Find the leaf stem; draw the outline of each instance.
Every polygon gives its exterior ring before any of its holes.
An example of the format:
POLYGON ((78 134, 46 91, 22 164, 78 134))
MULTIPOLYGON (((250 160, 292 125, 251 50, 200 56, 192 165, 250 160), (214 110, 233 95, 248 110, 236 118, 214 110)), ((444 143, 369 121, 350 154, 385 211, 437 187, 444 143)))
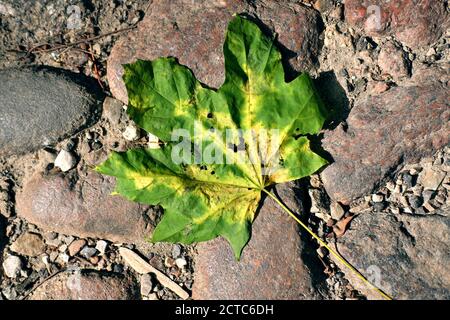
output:
POLYGON ((319 242, 320 245, 324 247, 340 262, 344 265, 350 270, 359 278, 365 283, 371 287, 386 300, 392 300, 392 298, 377 287, 368 281, 358 270, 349 263, 338 253, 334 250, 327 244, 318 236, 311 230, 290 210, 274 195, 270 192, 265 189, 261 190, 270 197, 286 212, 304 229, 315 239, 319 242))

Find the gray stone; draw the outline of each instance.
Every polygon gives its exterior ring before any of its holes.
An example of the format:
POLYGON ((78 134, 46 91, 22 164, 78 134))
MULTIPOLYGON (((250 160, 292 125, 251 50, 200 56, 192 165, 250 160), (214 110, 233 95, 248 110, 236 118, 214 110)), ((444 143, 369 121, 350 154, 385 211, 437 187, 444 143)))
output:
POLYGON ((172 258, 176 259, 177 258, 181 255, 181 246, 177 244, 174 244, 172 248, 172 258))
POLYGON ((106 97, 103 104, 103 113, 104 117, 108 119, 112 124, 119 124, 122 114, 124 111, 123 106, 124 104, 120 101, 110 97, 106 97))
POLYGON ((142 274, 140 280, 140 291, 142 296, 148 296, 151 292, 153 288, 153 282, 150 274, 142 274))
POLYGON ((414 176, 409 173, 403 173, 402 178, 403 184, 408 188, 414 187, 416 183, 417 177, 418 176, 414 176))
POLYGON ((422 206, 424 202, 423 200, 424 199, 420 197, 415 195, 411 195, 408 197, 408 201, 410 205, 413 209, 417 209, 422 206))
POLYGON ((374 211, 379 212, 383 211, 386 207, 386 203, 384 202, 375 202, 373 205, 373 207, 374 211))
MULTIPOLYGON (((270 198, 266 198, 260 211, 253 224, 252 238, 244 249, 240 261, 236 261, 229 245, 224 239, 220 238, 198 245, 198 254, 196 258, 193 290, 192 294, 194 299, 231 299, 235 300, 246 299, 313 299, 319 296, 313 283, 312 270, 306 266, 301 256, 305 245, 299 236, 296 222, 270 198)), ((295 212, 302 212, 301 208, 297 202, 292 182, 277 186, 276 190, 285 204, 295 212)))
POLYGON ((43 146, 55 143, 94 123, 99 118, 101 107, 100 101, 102 97, 97 85, 84 76, 48 67, 34 67, 19 69, 7 69, 0 71, 0 154, 4 155, 19 154, 36 150, 43 146))
MULTIPOLYGON (((450 262, 450 252, 447 247, 450 240, 450 222, 448 218, 443 216, 443 212, 448 211, 448 207, 431 216, 392 215, 387 213, 369 214, 361 214, 352 221, 352 226, 337 243, 339 251, 349 262, 364 274, 371 277, 373 283, 378 285, 387 293, 396 299, 443 299, 448 300, 450 296, 450 275, 447 270, 450 262)), ((373 298, 381 298, 378 296, 374 296, 374 292, 363 286, 344 268, 346 274, 354 285, 365 294, 373 298)))
POLYGON ((345 212, 345 211, 342 207, 338 202, 332 202, 330 206, 330 212, 331 216, 334 220, 338 221, 344 216, 345 212))
POLYGON ((95 248, 85 246, 80 252, 81 253, 79 254, 88 259, 96 255, 97 251, 95 248))

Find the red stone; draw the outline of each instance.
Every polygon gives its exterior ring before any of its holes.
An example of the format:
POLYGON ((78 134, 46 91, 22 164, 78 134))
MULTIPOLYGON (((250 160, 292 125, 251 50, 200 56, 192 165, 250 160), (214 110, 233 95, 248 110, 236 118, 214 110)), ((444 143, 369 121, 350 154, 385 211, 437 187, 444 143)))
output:
POLYGON ((17 197, 17 212, 19 216, 36 225, 46 230, 84 238, 89 237, 105 239, 118 242, 143 242, 145 237, 149 236, 153 229, 153 225, 149 224, 145 216, 149 208, 147 206, 131 202, 118 195, 110 195, 114 187, 114 179, 91 171, 88 176, 75 180, 71 176, 62 174, 47 176, 37 175, 27 182, 17 197))
POLYGON ((387 76, 391 76, 395 81, 401 80, 401 79, 409 76, 409 70, 408 61, 405 54, 402 49, 397 47, 391 43, 387 43, 381 50, 379 54, 378 61, 378 65, 379 65, 383 75, 387 76))
POLYGON ((35 290, 29 298, 31 300, 131 300, 138 299, 138 288, 136 283, 130 278, 118 274, 110 273, 102 273, 94 271, 83 271, 79 272, 67 272, 59 274, 45 282, 35 290))
POLYGON ((449 16, 444 1, 436 0, 360 0, 345 0, 345 18, 348 23, 363 30, 366 34, 376 37, 390 35, 395 35, 401 42, 414 49, 431 44, 438 40, 449 26, 449 16))
POLYGON ((208 86, 216 88, 220 87, 224 80, 224 62, 222 48, 228 23, 232 18, 234 14, 246 12, 253 16, 257 16, 265 25, 266 31, 278 34, 289 66, 297 71, 305 70, 313 66, 320 47, 319 42, 319 34, 320 16, 314 9, 305 7, 293 0, 279 2, 271 1, 257 1, 251 6, 247 1, 239 0, 216 1, 202 0, 178 0, 164 1, 153 1, 145 17, 136 30, 121 38, 114 47, 108 60, 107 75, 111 91, 116 98, 126 103, 128 98, 122 78, 123 74, 122 64, 131 63, 137 59, 152 60, 160 57, 171 56, 178 58, 180 63, 191 68, 197 78, 208 86))
POLYGON ((382 181, 392 175, 406 163, 417 161, 424 157, 431 156, 439 149, 450 143, 450 110, 448 106, 448 70, 433 68, 417 72, 406 87, 395 87, 384 93, 361 98, 354 106, 347 120, 347 128, 340 126, 334 130, 326 132, 323 142, 324 149, 331 154, 334 160, 321 174, 327 193, 335 200, 345 204, 373 191, 382 181))

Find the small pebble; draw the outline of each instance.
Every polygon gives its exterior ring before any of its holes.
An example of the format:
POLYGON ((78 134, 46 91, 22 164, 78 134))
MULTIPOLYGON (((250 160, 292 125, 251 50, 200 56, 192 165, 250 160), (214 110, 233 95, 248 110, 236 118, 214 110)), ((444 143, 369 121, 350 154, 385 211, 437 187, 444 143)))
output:
POLYGON ((149 300, 159 300, 158 297, 159 296, 155 293, 152 293, 148 295, 147 298, 149 300))
POLYGON ((352 213, 359 213, 366 210, 370 208, 370 206, 368 202, 363 202, 363 203, 349 209, 351 210, 348 210, 352 213))
POLYGON ((408 201, 411 207, 415 209, 416 209, 422 206, 424 202, 423 200, 424 199, 420 197, 415 195, 412 195, 408 197, 408 201))
POLYGON ((60 260, 65 263, 68 263, 70 258, 70 256, 66 253, 62 253, 58 256, 59 260, 60 260))
POLYGON ((17 292, 14 287, 9 286, 2 290, 2 293, 5 298, 9 300, 16 300, 17 298, 17 292))
POLYGON ((400 209, 396 207, 391 207, 391 209, 390 209, 393 214, 400 214, 400 209))
POLYGON ((372 197, 372 201, 375 203, 379 203, 383 201, 384 200, 384 196, 380 194, 373 194, 372 197))
POLYGON ((98 256, 91 256, 93 257, 89 258, 89 261, 92 263, 90 264, 97 265, 99 263, 100 259, 98 256))
POLYGON ((423 200, 424 202, 428 202, 433 196, 435 192, 431 190, 425 190, 424 192, 423 190, 422 197, 423 195, 423 200))
POLYGON ((416 185, 410 190, 417 196, 421 196, 423 192, 423 187, 420 185, 416 185))
POLYGON ((328 252, 328 250, 324 247, 319 247, 316 251, 321 258, 323 258, 327 256, 328 252))
POLYGON ((84 247, 80 252, 80 254, 84 257, 88 259, 94 256, 97 252, 98 251, 94 248, 90 247, 84 247))
POLYGON ((96 245, 95 249, 97 249, 99 251, 100 255, 104 255, 106 251, 108 244, 107 242, 103 240, 99 240, 96 245))
POLYGON ((157 149, 161 148, 160 144, 159 143, 159 138, 156 136, 150 133, 148 133, 148 148, 151 149, 157 149))
POLYGON ((420 215, 425 215, 426 213, 424 208, 422 207, 419 208, 415 210, 415 214, 420 215))
POLYGON ((53 251, 49 254, 49 258, 51 262, 53 262, 57 259, 58 255, 58 252, 57 251, 53 251))
POLYGON ((169 268, 174 266, 175 265, 175 261, 174 259, 170 257, 166 257, 164 263, 166 267, 170 267, 169 268))
POLYGON ((330 206, 330 213, 332 218, 338 221, 344 216, 345 212, 345 211, 342 207, 338 202, 332 202, 330 206))
POLYGON ((177 258, 175 261, 176 264, 178 268, 182 269, 187 265, 187 261, 183 258, 177 258))
POLYGON ((375 202, 373 206, 373 207, 376 212, 380 212, 384 210, 386 207, 386 203, 384 202, 375 202))
POLYGON ((153 288, 153 282, 150 274, 142 274, 140 280, 140 286, 141 284, 140 291, 142 296, 148 296, 151 292, 153 288))
POLYGON ((391 192, 393 192, 395 189, 395 185, 394 183, 390 181, 390 183, 389 181, 386 185, 386 188, 391 192))
POLYGON ((172 251, 172 258, 176 259, 177 258, 181 255, 181 246, 177 244, 175 244, 174 246, 173 244, 172 251))
POLYGON ((436 202, 442 205, 446 202, 446 198, 444 196, 439 194, 440 195, 437 195, 434 199, 436 202))
POLYGON ((49 256, 48 255, 44 255, 41 257, 41 261, 47 266, 48 266, 50 262, 49 260, 49 256))
POLYGON ((406 197, 405 196, 401 196, 400 198, 399 196, 399 201, 402 206, 405 207, 409 206, 409 203, 406 197))
POLYGON ((123 137, 127 140, 130 141, 134 141, 138 139, 139 137, 139 129, 134 125, 128 125, 123 133, 123 137))
POLYGON ((409 188, 413 187, 416 183, 416 178, 418 177, 413 176, 409 173, 404 173, 402 178, 403 180, 403 185, 404 185, 408 188, 409 188))
POLYGON ((62 236, 62 240, 65 244, 69 245, 70 244, 74 241, 74 237, 72 236, 62 236))
POLYGON ((116 273, 123 273, 124 269, 122 265, 116 264, 113 267, 113 271, 116 273))
POLYGON ((412 208, 410 207, 405 207, 404 209, 403 207, 403 212, 408 214, 412 214, 413 212, 412 208))
POLYGON ((54 165, 59 168, 64 172, 68 171, 73 168, 74 168, 77 163, 76 157, 70 152, 67 151, 63 149, 59 153, 55 160, 54 165))
POLYGON ((436 208, 429 202, 426 202, 423 207, 425 208, 427 212, 431 212, 435 211, 436 208))
POLYGON ((4 261, 2 265, 3 267, 4 273, 7 277, 11 278, 15 278, 20 275, 20 274, 22 270, 22 262, 20 258, 16 256, 12 255, 9 255, 4 261))

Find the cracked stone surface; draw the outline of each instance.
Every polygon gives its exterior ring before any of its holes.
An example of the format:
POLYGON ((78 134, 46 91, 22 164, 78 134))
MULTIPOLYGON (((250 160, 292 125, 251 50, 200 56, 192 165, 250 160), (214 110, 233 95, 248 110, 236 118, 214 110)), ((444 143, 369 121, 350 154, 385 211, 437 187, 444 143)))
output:
MULTIPOLYGON (((344 236, 338 240, 337 246, 339 250, 348 261, 368 275, 371 280, 387 293, 396 299, 430 300, 439 299, 446 300, 450 298, 450 276, 447 271, 447 267, 450 262, 450 253, 448 249, 448 244, 450 240, 450 221, 449 217, 450 207, 445 207, 435 212, 432 216, 395 215, 388 213, 365 213, 354 219, 350 228, 344 236)), ((369 296, 378 298, 373 291, 362 285, 360 289, 369 296)))

